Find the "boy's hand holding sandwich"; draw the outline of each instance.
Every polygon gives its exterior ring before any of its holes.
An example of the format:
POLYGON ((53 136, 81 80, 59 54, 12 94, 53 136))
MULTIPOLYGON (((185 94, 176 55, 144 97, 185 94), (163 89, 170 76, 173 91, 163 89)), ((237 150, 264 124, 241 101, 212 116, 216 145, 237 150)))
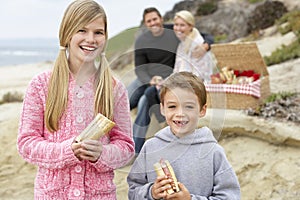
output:
POLYGON ((154 168, 157 174, 157 177, 152 187, 151 193, 153 198, 156 199, 162 199, 160 198, 169 199, 183 199, 187 200, 190 199, 190 194, 183 184, 180 184, 181 188, 180 188, 174 171, 171 165, 168 160, 165 160, 161 159, 160 162, 154 164, 154 168))

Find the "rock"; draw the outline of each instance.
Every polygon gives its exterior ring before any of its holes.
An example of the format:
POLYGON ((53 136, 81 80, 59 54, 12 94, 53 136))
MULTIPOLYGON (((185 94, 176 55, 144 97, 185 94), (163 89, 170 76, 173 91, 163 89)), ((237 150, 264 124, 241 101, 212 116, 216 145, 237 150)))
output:
POLYGON ((275 22, 275 20, 280 18, 287 10, 284 3, 279 1, 271 1, 267 0, 257 3, 250 3, 246 0, 241 1, 235 0, 196 0, 194 1, 182 1, 176 4, 171 11, 167 12, 164 16, 164 21, 172 21, 175 13, 181 10, 188 10, 194 14, 196 21, 196 26, 200 31, 212 34, 217 37, 219 42, 229 42, 245 36, 252 32, 272 26, 275 22), (210 11, 207 13, 200 12, 202 6, 206 6, 210 11))
POLYGON ((278 118, 261 118, 257 117, 249 116, 244 111, 240 110, 232 110, 212 109, 208 109, 206 116, 201 120, 201 125, 210 127, 213 131, 216 138, 220 140, 225 137, 240 136, 247 136, 258 139, 266 141, 272 144, 293 146, 299 148, 300 146, 300 126, 295 123, 283 121, 278 120, 278 118))
POLYGON ((294 95, 287 93, 288 96, 284 96, 280 97, 280 93, 278 98, 271 102, 266 103, 262 105, 256 110, 249 109, 245 112, 250 116, 255 116, 262 117, 266 119, 275 119, 282 122, 292 122, 300 125, 300 94, 296 93, 294 95), (293 95, 291 96, 288 95, 293 95))
POLYGON ((280 18, 286 13, 287 13, 287 9, 282 2, 274 1, 266 1, 261 4, 260 4, 252 11, 250 16, 249 17, 247 25, 248 29, 248 33, 250 33, 254 31, 267 28, 273 25, 274 25, 275 21, 276 20, 280 18))

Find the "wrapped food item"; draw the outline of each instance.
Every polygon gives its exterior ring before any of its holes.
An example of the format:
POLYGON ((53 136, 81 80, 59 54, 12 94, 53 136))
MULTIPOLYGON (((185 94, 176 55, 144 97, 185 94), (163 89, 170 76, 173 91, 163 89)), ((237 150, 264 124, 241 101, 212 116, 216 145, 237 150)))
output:
POLYGON ((220 73, 211 75, 211 83, 214 84, 231 84, 236 82, 236 73, 238 73, 239 72, 234 70, 227 68, 229 67, 223 67, 220 73))
POLYGON ((173 194, 175 192, 179 192, 179 188, 177 179, 174 171, 168 160, 161 159, 160 162, 158 162, 154 164, 154 168, 156 172, 157 176, 159 176, 164 175, 173 180, 174 181, 170 184, 171 186, 171 188, 167 189, 167 193, 169 194, 173 194))
POLYGON ((233 70, 232 70, 227 67, 223 67, 222 69, 222 73, 225 79, 225 81, 227 84, 231 84, 233 80, 234 78, 235 80, 235 75, 233 70))
POLYGON ((114 127, 115 123, 107 118, 103 115, 99 113, 98 113, 94 119, 91 122, 75 139, 76 142, 80 142, 86 139, 90 139, 97 140, 101 137, 107 133, 114 127))
POLYGON ((222 84, 223 82, 223 81, 220 76, 220 74, 214 74, 212 75, 211 76, 211 83, 214 84, 222 84))
POLYGON ((220 73, 211 75, 211 83, 214 84, 248 84, 257 80, 260 78, 260 74, 255 73, 253 70, 243 70, 245 71, 234 70, 227 67, 223 67, 220 73))
POLYGON ((254 78, 253 80, 253 77, 252 77, 241 76, 237 78, 237 84, 248 84, 252 82, 253 82, 254 78))

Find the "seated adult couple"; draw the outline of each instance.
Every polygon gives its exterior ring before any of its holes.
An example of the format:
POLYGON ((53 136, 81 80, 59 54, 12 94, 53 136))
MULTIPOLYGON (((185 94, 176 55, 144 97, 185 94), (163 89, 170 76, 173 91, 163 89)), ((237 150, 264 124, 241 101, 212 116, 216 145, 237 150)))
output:
POLYGON ((214 63, 209 50, 213 40, 210 35, 200 34, 195 27, 195 21, 193 15, 189 12, 184 10, 177 13, 174 18, 174 25, 164 25, 162 17, 156 8, 148 8, 144 10, 143 22, 148 29, 138 36, 135 43, 135 71, 138 78, 130 84, 128 88, 131 109, 137 107, 137 116, 133 125, 133 133, 135 144, 135 153, 139 153, 145 141, 145 137, 151 120, 151 114, 154 113, 159 122, 164 122, 164 117, 160 114, 159 103, 159 98, 158 94, 160 86, 160 82, 174 72, 185 71, 190 71, 200 77, 205 81, 209 81, 213 68, 214 63))

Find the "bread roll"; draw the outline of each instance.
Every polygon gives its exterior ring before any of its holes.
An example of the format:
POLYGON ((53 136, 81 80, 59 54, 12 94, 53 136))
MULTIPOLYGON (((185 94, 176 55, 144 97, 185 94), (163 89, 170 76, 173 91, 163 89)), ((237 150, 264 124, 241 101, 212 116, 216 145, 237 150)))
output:
POLYGON ((75 140, 76 142, 80 142, 86 139, 88 139, 99 140, 100 138, 101 137, 107 133, 114 127, 115 123, 107 118, 103 115, 99 113, 96 116, 88 126, 82 131, 80 135, 77 136, 75 140))
POLYGON ((168 195, 169 194, 173 194, 175 192, 179 192, 178 182, 173 169, 168 160, 165 160, 161 159, 160 162, 158 162, 154 164, 154 168, 156 172, 157 176, 163 176, 161 175, 167 176, 173 180, 172 184, 170 184, 171 188, 167 190, 168 195))

